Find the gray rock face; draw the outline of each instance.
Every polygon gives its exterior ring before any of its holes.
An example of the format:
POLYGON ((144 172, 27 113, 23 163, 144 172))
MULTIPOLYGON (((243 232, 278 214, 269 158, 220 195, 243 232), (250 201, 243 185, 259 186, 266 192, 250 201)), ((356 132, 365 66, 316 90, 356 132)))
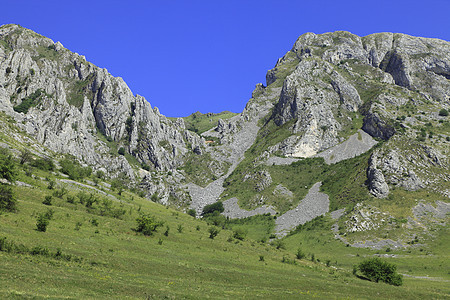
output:
POLYGON ((301 201, 297 207, 291 210, 280 216, 276 220, 276 226, 275 231, 279 237, 285 236, 289 231, 293 229, 297 226, 305 223, 321 215, 323 215, 329 211, 329 199, 328 195, 320 192, 321 181, 312 186, 305 198, 301 201))
POLYGON ((382 140, 387 140, 392 137, 395 133, 395 129, 385 120, 390 120, 386 116, 382 116, 387 114, 385 109, 376 104, 371 107, 369 111, 364 117, 362 129, 369 134, 374 137, 384 139, 382 140))
POLYGON ((359 129, 357 133, 349 137, 346 141, 328 149, 316 155, 316 157, 323 157, 328 165, 329 164, 336 163, 343 160, 351 158, 366 152, 378 143, 371 137, 372 136, 359 129))
MULTIPOLYGON (((449 86, 450 46, 448 42, 422 38, 416 38, 401 34, 383 33, 370 35, 362 38, 347 32, 336 32, 317 35, 311 33, 303 34, 297 41, 292 49, 283 58, 279 59, 274 69, 268 72, 267 79, 268 86, 274 82, 275 74, 285 65, 298 61, 294 72, 285 79, 280 100, 274 109, 273 120, 278 125, 282 125, 291 120, 297 120, 291 131, 302 136, 285 142, 283 153, 292 156, 307 157, 338 143, 337 135, 342 129, 342 119, 335 113, 337 110, 356 111, 360 109, 363 102, 360 97, 356 82, 361 75, 359 69, 366 70, 364 76, 375 79, 389 85, 394 85, 411 90, 419 88, 428 96, 438 101, 449 101, 449 86), (431 82, 437 86, 430 89, 431 82), (328 129, 320 132, 319 128, 328 129)), ((387 140, 396 132, 390 121, 392 117, 387 108, 374 102, 364 110, 364 121, 363 130, 373 136, 387 140)), ((383 95, 379 96, 394 105, 404 105, 407 101, 383 95)), ((376 100, 372 97, 364 101, 376 100)))
POLYGON ((256 215, 260 215, 269 213, 269 214, 273 215, 276 213, 274 209, 270 207, 266 206, 262 206, 249 211, 241 209, 238 204, 238 199, 233 197, 223 202, 224 207, 224 211, 222 214, 227 217, 232 218, 245 218, 250 217, 256 215))
POLYGON ((386 182, 383 174, 381 170, 377 169, 377 154, 376 152, 370 157, 369 167, 367 172, 367 176, 369 181, 369 191, 375 196, 379 198, 384 198, 388 196, 389 192, 389 188, 386 182))
POLYGON ((56 43, 29 30, 15 25, 5 25, 0 28, 0 37, 5 43, 0 46, 0 108, 15 118, 29 134, 35 137, 39 143, 56 152, 72 154, 80 160, 99 168, 103 167, 111 173, 126 172, 130 178, 134 178, 134 173, 129 163, 123 156, 111 155, 108 145, 97 137, 97 132, 107 137, 119 147, 123 147, 139 161, 160 170, 173 169, 181 165, 183 155, 190 150, 203 147, 203 140, 197 136, 187 132, 182 123, 172 122, 163 116, 142 97, 135 97, 122 79, 111 76, 106 69, 101 69, 87 62, 84 57, 65 49, 60 43, 56 43), (12 107, 18 107, 25 98, 33 97, 38 91, 41 95, 35 99, 35 103, 27 111, 18 113, 12 107), (187 149, 187 143, 192 144, 192 149, 187 149))

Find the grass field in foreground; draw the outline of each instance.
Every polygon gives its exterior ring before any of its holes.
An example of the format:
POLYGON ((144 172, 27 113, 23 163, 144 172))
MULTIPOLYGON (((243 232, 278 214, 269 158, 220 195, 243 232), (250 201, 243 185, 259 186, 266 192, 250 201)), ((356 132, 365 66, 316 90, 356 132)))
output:
MULTIPOLYGON (((429 273, 442 278, 437 281, 404 277, 404 286, 398 287, 361 280, 351 274, 351 265, 362 260, 364 255, 373 255, 374 251, 347 248, 319 231, 301 232, 285 239, 286 250, 254 241, 248 238, 242 241, 231 238, 232 231, 222 230, 215 239, 209 239, 208 225, 202 221, 126 192, 121 195, 111 192, 124 203, 114 201, 113 206, 126 212, 120 219, 103 216, 79 203, 67 203, 66 197, 79 193, 71 185, 67 185, 68 194, 62 199, 53 197, 51 206, 41 204, 45 196, 54 193, 46 188, 46 182, 26 177, 22 174, 19 179, 35 187, 13 187, 18 200, 18 212, 0 214, 0 236, 29 248, 40 246, 54 253, 59 247, 63 254, 73 255, 70 261, 49 256, 0 252, 0 299, 43 298, 103 299, 150 298, 270 298, 274 299, 297 298, 446 298, 450 293, 448 282, 448 259, 441 268, 438 263, 431 263, 430 268, 443 270, 429 273), (133 230, 140 212, 149 213, 166 223, 152 236, 143 236, 133 230), (45 212, 50 208, 55 212, 45 232, 36 231, 36 218, 39 213, 45 212), (295 260, 295 252, 300 245, 307 253, 314 252, 319 261, 313 262, 309 259, 295 260), (328 268, 325 263, 326 258, 332 260, 328 268), (168 236, 164 235, 167 225, 170 229, 168 236), (93 218, 98 222, 98 226, 93 225, 93 218), (182 225, 181 233, 176 229, 182 225)), ((432 258, 411 252, 411 256, 390 260, 398 264, 400 272, 411 267, 410 275, 424 276, 419 264, 449 257, 432 258)), ((446 248, 444 244, 436 254, 442 255, 446 248)))

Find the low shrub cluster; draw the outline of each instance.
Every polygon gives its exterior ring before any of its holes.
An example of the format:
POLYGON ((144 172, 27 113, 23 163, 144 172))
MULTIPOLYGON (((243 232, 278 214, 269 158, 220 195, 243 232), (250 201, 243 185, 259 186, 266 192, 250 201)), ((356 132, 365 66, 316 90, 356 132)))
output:
POLYGON ((37 255, 56 259, 60 260, 80 262, 82 261, 82 259, 69 254, 64 254, 59 248, 54 252, 50 251, 48 248, 40 246, 35 246, 30 249, 30 248, 22 244, 17 244, 13 241, 8 241, 6 237, 0 237, 0 251, 9 253, 22 254, 29 254, 34 256, 37 255))
POLYGON ((75 180, 81 180, 86 177, 89 177, 92 173, 92 168, 90 167, 82 167, 76 160, 67 158, 60 161, 61 168, 61 172, 69 176, 70 179, 75 180))
POLYGON ((17 201, 14 196, 11 186, 3 184, 0 184, 0 211, 9 211, 11 212, 16 211, 17 203, 17 201))
POLYGON ((153 235, 154 231, 155 233, 159 227, 163 226, 164 222, 157 220, 154 216, 147 214, 142 214, 136 219, 137 225, 135 231, 138 232, 142 233, 147 236, 153 235))
POLYGON ((391 285, 398 286, 402 285, 402 276, 396 272, 396 267, 395 265, 382 260, 377 257, 365 260, 353 268, 354 269, 355 276, 358 270, 368 279, 372 281, 377 282, 381 281, 391 285))

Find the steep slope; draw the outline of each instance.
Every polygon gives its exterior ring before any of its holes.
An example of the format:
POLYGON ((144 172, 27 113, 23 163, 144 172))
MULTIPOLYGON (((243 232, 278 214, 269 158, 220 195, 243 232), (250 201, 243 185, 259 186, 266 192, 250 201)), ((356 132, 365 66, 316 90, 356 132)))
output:
POLYGON ((1 47, 0 76, 1 85, 0 100, 2 109, 15 118, 30 135, 35 137, 42 144, 54 151, 73 155, 91 165, 97 165, 112 171, 126 171, 130 177, 134 175, 124 156, 109 155, 106 143, 99 142, 98 134, 103 135, 118 148, 124 147, 127 153, 135 157, 139 162, 157 170, 169 170, 180 166, 182 158, 190 149, 188 143, 194 147, 203 144, 202 140, 186 131, 182 121, 171 121, 161 115, 157 109, 152 109, 149 103, 141 96, 134 96, 122 79, 111 76, 106 69, 101 69, 86 61, 84 57, 65 49, 60 43, 56 43, 29 30, 16 25, 4 25, 0 30, 1 47))
MULTIPOLYGON (((423 189, 434 198, 448 202, 450 186, 449 162, 448 158, 450 135, 448 118, 446 114, 450 106, 450 83, 448 75, 450 68, 450 43, 434 39, 418 38, 400 34, 383 33, 360 37, 347 32, 336 32, 317 35, 310 32, 299 37, 294 46, 267 74, 267 87, 260 85, 255 91, 256 95, 281 88, 280 96, 272 100, 273 108, 263 119, 255 142, 246 153, 243 160, 225 181, 225 189, 221 196, 227 205, 227 215, 233 215, 231 205, 237 204, 250 211, 245 215, 236 207, 239 216, 252 215, 254 209, 265 207, 278 211, 282 216, 279 221, 291 219, 286 224, 279 224, 280 228, 292 228, 298 224, 298 219, 286 217, 298 211, 309 216, 301 224, 330 210, 345 208, 351 211, 357 202, 372 201, 373 197, 395 199, 401 191, 396 191, 390 196, 390 190, 406 190, 407 199, 415 198, 414 194, 407 192, 423 189), (299 210, 297 205, 318 181, 323 181, 322 189, 330 196, 330 207, 318 209, 319 203, 312 203, 299 210), (336 182, 336 173, 345 176, 336 182)), ((402 217, 414 216, 411 210, 402 217)), ((232 125, 222 124, 220 129, 232 125)))

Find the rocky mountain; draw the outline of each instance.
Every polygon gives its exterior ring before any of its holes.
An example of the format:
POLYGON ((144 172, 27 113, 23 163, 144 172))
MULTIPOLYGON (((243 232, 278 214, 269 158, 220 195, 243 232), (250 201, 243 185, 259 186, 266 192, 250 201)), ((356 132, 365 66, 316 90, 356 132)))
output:
POLYGON ((257 84, 246 107, 242 113, 212 122, 200 134, 188 129, 183 119, 167 119, 143 97, 133 94, 121 78, 117 78, 90 63, 82 56, 66 49, 60 44, 17 25, 5 25, 0 28, 0 107, 2 111, 3 145, 10 148, 29 147, 35 155, 58 159, 65 155, 70 155, 85 165, 104 172, 110 177, 126 176, 153 200, 182 209, 193 208, 200 214, 205 205, 221 200, 224 204, 226 217, 237 218, 266 213, 277 214, 277 234, 283 235, 295 227, 330 211, 344 234, 356 232, 356 228, 374 228, 361 226, 358 214, 366 215, 364 205, 370 205, 371 212, 404 206, 409 210, 379 221, 412 218, 404 226, 405 233, 401 240, 410 239, 409 229, 414 227, 415 200, 423 200, 440 211, 436 215, 445 219, 450 195, 449 151, 450 129, 448 114, 450 107, 450 42, 393 33, 379 33, 361 37, 345 32, 319 34, 307 33, 300 36, 293 46, 266 75, 266 85, 257 84))

